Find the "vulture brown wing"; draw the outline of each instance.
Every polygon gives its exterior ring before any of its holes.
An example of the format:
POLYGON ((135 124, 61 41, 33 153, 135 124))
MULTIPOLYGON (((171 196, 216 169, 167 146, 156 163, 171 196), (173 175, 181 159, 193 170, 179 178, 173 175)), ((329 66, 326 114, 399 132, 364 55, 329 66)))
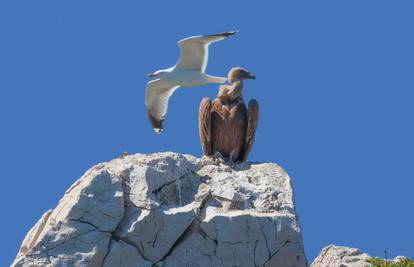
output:
POLYGON ((258 124, 259 110, 259 106, 256 100, 252 99, 249 103, 247 111, 247 120, 248 120, 246 133, 246 137, 245 142, 242 156, 241 154, 241 159, 243 162, 247 160, 248 156, 254 141, 256 130, 258 124))
POLYGON ((213 155, 212 152, 212 146, 211 125, 211 111, 212 101, 207 97, 205 97, 200 104, 199 113, 199 132, 202 149, 204 155, 209 156, 213 155))

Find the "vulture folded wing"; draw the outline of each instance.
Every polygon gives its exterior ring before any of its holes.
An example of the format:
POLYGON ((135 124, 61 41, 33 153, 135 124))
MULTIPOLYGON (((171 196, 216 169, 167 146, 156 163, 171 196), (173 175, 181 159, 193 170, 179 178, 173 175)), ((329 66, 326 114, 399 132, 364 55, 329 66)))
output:
POLYGON ((161 79, 151 80, 153 81, 148 82, 147 86, 146 91, 145 101, 149 118, 155 131, 159 134, 163 129, 163 121, 165 120, 165 116, 167 112, 168 106, 168 101, 172 93, 180 86, 173 85, 161 79))
POLYGON ((200 140, 202 148, 203 154, 207 156, 213 156, 212 149, 211 124, 211 109, 212 101, 207 97, 205 97, 200 104, 199 113, 199 128, 200 140))
POLYGON ((247 124, 246 137, 244 145, 243 152, 241 155, 241 159, 243 162, 247 160, 248 156, 254 141, 256 130, 258 123, 259 111, 259 107, 257 101, 253 98, 249 103, 247 111, 247 124))
POLYGON ((231 32, 218 33, 218 34, 195 36, 186 38, 179 41, 178 44, 180 48, 180 58, 176 65, 176 67, 183 69, 192 70, 196 70, 204 72, 206 68, 208 60, 208 47, 210 43, 222 40, 236 33, 236 31, 229 31, 231 32))

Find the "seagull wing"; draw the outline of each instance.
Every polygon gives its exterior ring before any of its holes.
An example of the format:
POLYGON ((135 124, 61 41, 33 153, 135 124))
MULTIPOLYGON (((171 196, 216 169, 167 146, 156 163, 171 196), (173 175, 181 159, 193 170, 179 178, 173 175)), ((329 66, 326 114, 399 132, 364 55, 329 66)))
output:
POLYGON ((157 79, 151 81, 147 83, 145 101, 149 118, 154 129, 159 134, 163 129, 163 123, 168 107, 168 101, 170 97, 173 93, 179 86, 174 85, 169 83, 162 79, 157 79))
POLYGON ((208 47, 210 43, 222 40, 238 32, 236 31, 228 31, 230 32, 216 33, 218 34, 195 36, 186 38, 179 41, 178 44, 180 48, 180 58, 176 66, 177 67, 183 69, 192 70, 196 70, 204 72, 206 68, 208 60, 208 47))

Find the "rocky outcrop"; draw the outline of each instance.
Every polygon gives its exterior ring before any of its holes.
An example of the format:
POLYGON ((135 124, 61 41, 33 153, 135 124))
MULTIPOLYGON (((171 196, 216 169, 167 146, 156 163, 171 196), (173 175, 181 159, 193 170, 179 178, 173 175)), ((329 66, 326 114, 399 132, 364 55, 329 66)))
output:
MULTIPOLYGON (((324 247, 320 253, 315 259, 311 265, 311 267, 370 267, 374 265, 377 266, 377 262, 372 264, 367 261, 373 257, 369 255, 356 248, 347 247, 343 246, 329 245, 324 247)), ((402 266, 412 266, 405 264, 401 263, 401 261, 407 261, 411 259, 403 256, 398 256, 393 259, 387 259, 386 262, 391 263, 395 263, 402 266)), ((378 258, 374 259, 384 261, 384 259, 378 258)))
POLYGON ((367 254, 363 252, 356 248, 344 247, 345 246, 328 245, 323 249, 311 265, 311 267, 368 267, 372 265, 366 261, 371 257, 367 254))
POLYGON ((301 267, 307 265, 304 253, 300 226, 295 212, 294 197, 289 177, 282 168, 272 163, 244 163, 236 165, 218 165, 211 161, 198 159, 192 156, 172 153, 138 154, 99 164, 90 169, 68 189, 55 209, 47 211, 26 236, 12 266, 167 266, 268 266, 292 266, 301 267))

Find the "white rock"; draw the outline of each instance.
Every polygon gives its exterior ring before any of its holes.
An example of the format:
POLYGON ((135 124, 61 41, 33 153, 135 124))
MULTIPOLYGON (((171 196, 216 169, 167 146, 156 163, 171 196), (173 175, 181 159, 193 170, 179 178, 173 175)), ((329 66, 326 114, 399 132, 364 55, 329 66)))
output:
POLYGON ((100 266, 107 253, 112 231, 116 228, 123 216, 124 210, 121 178, 107 170, 103 164, 99 164, 86 172, 72 187, 68 189, 56 208, 52 212, 48 211, 30 231, 23 243, 13 266, 43 266, 47 263, 53 266, 70 266, 75 263, 79 265, 85 264, 89 266, 100 266))
POLYGON ((105 264, 104 262, 103 267, 109 267, 113 266, 124 267, 134 267, 138 266, 147 267, 151 267, 152 263, 148 261, 145 261, 134 246, 128 244, 121 240, 120 241, 116 241, 112 239, 109 249, 109 251, 105 259, 105 264))
POLYGON ((311 267, 368 267, 372 265, 366 261, 371 257, 369 255, 363 252, 356 248, 345 247, 343 246, 328 245, 322 250, 318 256, 311 265, 311 267))
MULTIPOLYGON (((320 253, 310 266, 313 267, 370 267, 373 265, 366 261, 372 257, 367 254, 356 248, 344 247, 346 246, 327 245, 329 246, 324 247, 320 253)), ((397 262, 402 259, 407 258, 403 256, 398 256, 393 259, 388 259, 387 262, 397 262)))
POLYGON ((48 210, 41 218, 32 228, 27 234, 25 238, 22 243, 21 247, 19 251, 19 255, 23 255, 24 254, 31 248, 35 245, 44 228, 48 221, 49 217, 53 210, 48 210))
POLYGON ((143 266, 217 266, 294 266, 298 267, 307 266, 299 223, 295 212, 294 197, 288 175, 274 163, 245 163, 232 166, 215 164, 211 161, 198 159, 192 156, 169 153, 138 154, 96 165, 88 171, 68 190, 55 209, 47 212, 29 232, 24 240, 13 266, 143 266))

